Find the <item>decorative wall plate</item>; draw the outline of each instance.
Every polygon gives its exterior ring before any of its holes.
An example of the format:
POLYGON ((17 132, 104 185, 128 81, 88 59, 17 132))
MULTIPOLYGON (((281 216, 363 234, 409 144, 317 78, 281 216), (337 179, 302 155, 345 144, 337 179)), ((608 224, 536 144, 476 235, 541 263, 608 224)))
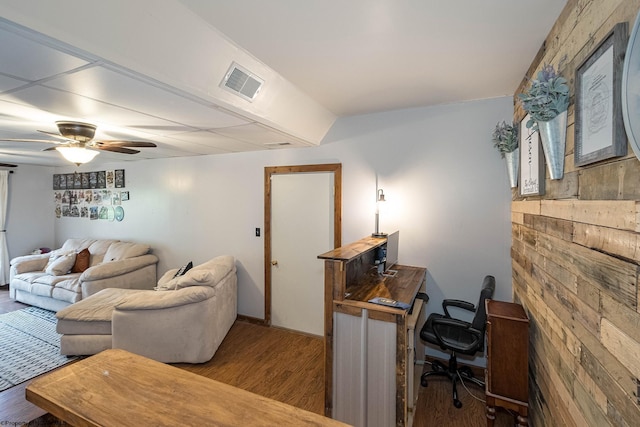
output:
POLYGON ((108 221, 113 221, 115 217, 115 215, 113 207, 109 206, 107 208, 107 217, 108 221))
POLYGON ((626 132, 630 144, 637 158, 640 159, 640 11, 636 18, 635 24, 632 30, 627 47, 623 68, 622 81, 622 114, 626 132))
POLYGON ((115 219, 118 221, 122 221, 124 217, 124 210, 122 206, 116 206, 114 210, 115 212, 115 219))

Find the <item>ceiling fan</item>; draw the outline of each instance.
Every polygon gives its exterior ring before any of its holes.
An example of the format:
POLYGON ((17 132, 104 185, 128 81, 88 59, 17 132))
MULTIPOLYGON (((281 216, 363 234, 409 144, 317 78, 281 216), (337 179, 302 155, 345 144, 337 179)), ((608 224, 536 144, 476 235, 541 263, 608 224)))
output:
MULTIPOLYGON (((16 164, 10 163, 0 162, 0 169, 9 168, 16 168, 19 166, 16 164)), ((15 154, 7 153, 0 153, 0 156, 12 156, 15 154)), ((13 171, 9 171, 9 173, 13 173, 13 171)))
POLYGON ((71 121, 57 121, 56 124, 60 134, 41 130, 37 131, 59 139, 59 141, 55 140, 27 139, 4 139, 5 141, 34 142, 52 143, 58 146, 44 149, 43 151, 57 150, 68 160, 77 164, 86 163, 94 158, 99 152, 86 149, 89 149, 115 152, 126 154, 136 154, 141 151, 129 147, 134 147, 138 148, 142 147, 149 148, 157 147, 155 143, 144 141, 108 140, 94 140, 95 132, 97 127, 93 124, 71 121))

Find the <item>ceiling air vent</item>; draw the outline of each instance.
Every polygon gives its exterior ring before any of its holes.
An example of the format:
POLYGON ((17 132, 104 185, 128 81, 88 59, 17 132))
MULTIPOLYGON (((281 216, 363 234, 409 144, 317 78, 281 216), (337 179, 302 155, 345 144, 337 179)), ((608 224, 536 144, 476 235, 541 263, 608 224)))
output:
POLYGON ((259 92, 264 81, 260 78, 234 62, 226 74, 220 86, 225 89, 236 94, 249 101, 253 101, 259 92))

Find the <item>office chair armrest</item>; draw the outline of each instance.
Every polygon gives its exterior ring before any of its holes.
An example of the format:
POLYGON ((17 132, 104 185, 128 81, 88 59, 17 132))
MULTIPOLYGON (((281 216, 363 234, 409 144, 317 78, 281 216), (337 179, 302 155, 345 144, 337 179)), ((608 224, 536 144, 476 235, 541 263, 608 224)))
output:
POLYGON ((434 333, 441 345, 455 351, 467 352, 475 349, 479 350, 479 346, 483 341, 483 332, 473 328, 471 328, 469 323, 459 320, 451 318, 438 318, 432 320, 433 329, 434 333), (442 336, 439 330, 439 326, 445 326, 459 329, 472 335, 474 338, 472 342, 466 345, 461 344, 452 340, 447 339, 442 336))
POLYGON ((465 321, 453 318, 440 317, 442 318, 436 318, 432 319, 432 323, 434 327, 440 325, 453 327, 471 331, 477 331, 471 327, 471 323, 465 321))
POLYGON ((446 318, 452 318, 448 310, 448 307, 452 306, 470 311, 475 313, 475 305, 471 303, 465 301, 452 299, 444 299, 442 303, 443 310, 446 318))

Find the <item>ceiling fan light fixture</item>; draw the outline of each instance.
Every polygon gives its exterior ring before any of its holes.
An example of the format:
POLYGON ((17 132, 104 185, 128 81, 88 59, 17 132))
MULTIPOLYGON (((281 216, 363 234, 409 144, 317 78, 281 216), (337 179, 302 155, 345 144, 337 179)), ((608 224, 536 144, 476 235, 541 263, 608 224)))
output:
POLYGON ((91 124, 78 122, 64 121, 57 121, 56 124, 61 135, 67 138, 75 140, 81 142, 86 142, 91 141, 94 137, 96 129, 96 126, 91 124))
POLYGON ((90 150, 84 147, 76 147, 68 146, 66 147, 56 147, 56 150, 67 160, 79 166, 81 164, 87 163, 94 159, 100 152, 94 150, 90 150))

